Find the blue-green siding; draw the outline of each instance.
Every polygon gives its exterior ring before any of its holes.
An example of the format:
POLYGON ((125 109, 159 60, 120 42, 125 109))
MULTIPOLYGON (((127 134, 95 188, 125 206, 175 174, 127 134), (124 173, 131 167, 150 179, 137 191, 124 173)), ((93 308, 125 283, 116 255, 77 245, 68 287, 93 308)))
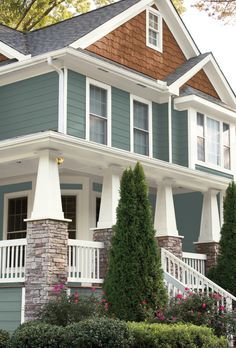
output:
POLYGON ((153 114, 153 157, 159 159, 166 161, 169 161, 169 146, 168 125, 168 105, 167 103, 163 104, 158 104, 153 102, 152 104, 153 114))
POLYGON ((60 186, 61 190, 81 190, 83 189, 83 185, 81 184, 61 184, 60 186))
POLYGON ((195 169, 206 173, 215 175, 227 178, 233 180, 233 175, 216 170, 206 167, 200 165, 196 165, 195 168, 195 169))
POLYGON ((31 190, 32 188, 32 183, 30 182, 24 182, 26 183, 21 183, 8 185, 0 186, 0 240, 4 239, 3 238, 3 223, 4 205, 4 194, 8 193, 25 191, 27 190, 31 190))
POLYGON ((173 163, 188 167, 188 115, 187 111, 178 111, 173 109, 172 112, 172 157, 173 163))
POLYGON ((34 133, 47 130, 58 130, 58 74, 54 72, 46 74, 42 75, 4 86, 0 87, 0 140, 34 133))
POLYGON ((193 243, 198 241, 199 231, 200 233, 201 215, 202 209, 203 197, 202 193, 198 192, 194 192, 192 193, 178 194, 174 195, 174 202, 176 218, 177 226, 178 231, 179 235, 183 236, 183 251, 190 252, 195 252, 193 243))
POLYGON ((13 288, 0 288, 0 329, 3 329, 12 332, 20 325, 21 321, 21 310, 22 292, 22 288, 15 288, 11 287, 13 288))
POLYGON ((67 130, 68 134, 77 137, 85 139, 86 123, 86 77, 80 74, 69 70, 68 73, 68 83, 67 106, 67 130))
POLYGON ((112 146, 121 149, 130 151, 130 94, 126 92, 116 88, 112 87, 112 146))

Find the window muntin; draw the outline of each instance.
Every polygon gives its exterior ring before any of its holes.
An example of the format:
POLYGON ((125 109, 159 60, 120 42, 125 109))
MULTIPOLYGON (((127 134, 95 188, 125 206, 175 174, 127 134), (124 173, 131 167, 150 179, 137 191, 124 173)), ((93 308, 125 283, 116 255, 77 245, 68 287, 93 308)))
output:
POLYGON ((26 234, 27 230, 26 222, 23 220, 27 218, 27 214, 28 198, 26 197, 18 197, 16 198, 9 198, 8 201, 8 206, 7 227, 7 238, 8 240, 13 239, 26 238, 26 234))
POLYGON ((134 144, 133 145, 135 154, 136 153, 138 153, 144 155, 149 155, 149 105, 136 100, 133 100, 133 137, 134 144))
POLYGON ((76 201, 77 203, 77 197, 73 195, 63 195, 62 198, 62 209, 64 213, 64 217, 67 219, 71 219, 72 221, 68 223, 68 235, 69 239, 76 239, 76 222, 77 224, 76 216, 77 206, 76 201))
POLYGON ((102 88, 95 85, 90 84, 90 101, 89 105, 90 127, 90 140, 102 144, 107 144, 107 127, 108 105, 108 95, 107 90, 102 88))
POLYGON ((230 128, 229 124, 223 123, 214 119, 207 117, 203 114, 197 112, 197 158, 199 161, 206 162, 213 165, 220 166, 220 165, 226 169, 230 169, 230 128))
POLYGON ((162 18, 159 12, 153 8, 149 8, 147 12, 147 46, 148 46, 155 49, 159 51, 162 51, 162 18))

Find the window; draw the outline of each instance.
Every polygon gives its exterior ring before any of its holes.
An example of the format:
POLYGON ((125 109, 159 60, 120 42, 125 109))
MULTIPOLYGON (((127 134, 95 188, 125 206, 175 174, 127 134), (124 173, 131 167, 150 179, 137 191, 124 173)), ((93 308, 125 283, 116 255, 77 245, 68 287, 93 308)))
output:
POLYGON ((97 143, 106 145, 110 145, 110 112, 111 114, 110 108, 110 104, 111 96, 110 87, 100 83, 93 81, 88 80, 88 84, 87 91, 89 98, 87 107, 88 111, 87 124, 86 132, 87 132, 86 138, 97 143))
POLYGON ((230 125, 226 124, 206 116, 200 113, 197 113, 197 159, 200 161, 215 165, 220 166, 220 165, 227 169, 230 169, 230 125), (223 152, 221 151, 223 146, 223 152))
POLYGON ((67 195, 63 195, 62 198, 62 209, 64 213, 64 217, 67 219, 71 219, 72 220, 68 225, 68 234, 69 239, 76 239, 76 196, 67 195))
POLYGON ((151 147, 150 140, 150 131, 151 127, 150 123, 151 119, 150 114, 151 116, 150 107, 150 103, 145 103, 141 101, 133 99, 133 105, 132 103, 133 113, 133 130, 132 128, 133 136, 133 151, 136 153, 148 156, 151 155, 150 152, 151 147))
POLYGON ((146 20, 147 32, 146 34, 147 38, 147 46, 159 51, 162 52, 162 18, 159 12, 153 8, 149 8, 147 11, 147 22, 146 20))
POLYGON ((7 239, 13 239, 26 238, 26 234, 27 228, 26 222, 23 220, 27 218, 27 201, 28 201, 27 197, 19 197, 15 198, 12 198, 8 199, 8 205, 7 226, 7 239))

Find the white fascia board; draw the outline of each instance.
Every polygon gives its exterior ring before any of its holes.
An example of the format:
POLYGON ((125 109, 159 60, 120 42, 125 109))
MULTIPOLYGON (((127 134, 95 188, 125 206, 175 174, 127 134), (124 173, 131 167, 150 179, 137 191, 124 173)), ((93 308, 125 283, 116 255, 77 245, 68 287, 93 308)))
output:
POLYGON ((200 54, 200 52, 197 46, 194 41, 174 7, 174 6, 170 0, 155 0, 156 5, 161 13, 171 32, 184 54, 187 59, 194 57, 200 54))
POLYGON ((170 89, 176 92, 176 94, 179 94, 179 88, 181 87, 188 81, 197 73, 210 61, 211 57, 210 53, 209 56, 207 56, 198 63, 191 69, 188 71, 177 80, 170 85, 170 89))
POLYGON ((89 46, 120 26, 146 9, 146 7, 151 5, 155 2, 152 0, 142 0, 137 3, 119 14, 103 24, 90 32, 86 35, 70 44, 70 46, 76 49, 79 48, 85 48, 89 46))
POLYGON ((16 50, 2 42, 1 40, 0 42, 0 53, 2 53, 2 54, 10 59, 12 59, 14 58, 20 61, 23 61, 30 58, 32 56, 30 55, 25 55, 16 50))
POLYGON ((231 121, 235 122, 236 118, 236 110, 235 112, 224 107, 220 105, 218 105, 212 102, 195 95, 191 95, 187 96, 175 98, 174 102, 174 106, 177 110, 181 111, 186 110, 190 108, 193 108, 200 112, 207 114, 213 114, 225 120, 231 121))

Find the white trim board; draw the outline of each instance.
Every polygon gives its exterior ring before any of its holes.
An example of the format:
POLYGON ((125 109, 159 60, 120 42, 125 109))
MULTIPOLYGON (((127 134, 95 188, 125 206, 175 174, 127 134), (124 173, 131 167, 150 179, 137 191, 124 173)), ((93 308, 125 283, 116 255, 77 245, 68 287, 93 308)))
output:
POLYGON ((31 58, 31 55, 25 55, 16 50, 4 43, 5 42, 0 41, 0 53, 9 58, 10 59, 16 58, 17 60, 22 61, 26 60, 31 58))

